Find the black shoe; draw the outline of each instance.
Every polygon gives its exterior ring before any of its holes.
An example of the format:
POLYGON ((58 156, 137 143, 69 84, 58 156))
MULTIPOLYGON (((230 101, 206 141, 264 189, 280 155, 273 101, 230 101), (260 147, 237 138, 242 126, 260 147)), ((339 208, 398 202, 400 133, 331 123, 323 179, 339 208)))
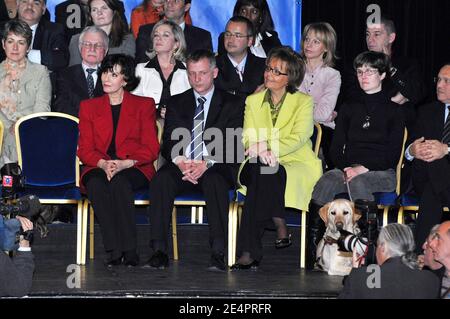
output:
POLYGON ((131 250, 133 251, 128 251, 124 253, 124 255, 123 264, 128 267, 134 267, 138 266, 139 262, 139 257, 135 250, 131 250))
POLYGON ((122 256, 114 258, 109 258, 104 261, 104 263, 107 268, 111 268, 115 266, 118 266, 122 264, 123 258, 122 256))
POLYGON ((292 245, 291 236, 291 234, 288 234, 290 235, 286 238, 278 239, 275 241, 275 248, 278 249, 286 248, 292 245))
POLYGON ((207 269, 210 271, 218 271, 222 272, 226 271, 226 268, 224 260, 224 254, 222 253, 213 253, 211 256, 209 265, 207 269))
POLYGON ((232 265, 230 269, 233 271, 246 270, 256 271, 257 270, 259 266, 259 262, 255 260, 254 260, 250 263, 245 265, 245 264, 236 263, 233 265, 232 265))
POLYGON ((169 260, 168 255, 163 252, 158 250, 151 257, 144 266, 144 268, 164 269, 168 267, 169 263, 169 260))

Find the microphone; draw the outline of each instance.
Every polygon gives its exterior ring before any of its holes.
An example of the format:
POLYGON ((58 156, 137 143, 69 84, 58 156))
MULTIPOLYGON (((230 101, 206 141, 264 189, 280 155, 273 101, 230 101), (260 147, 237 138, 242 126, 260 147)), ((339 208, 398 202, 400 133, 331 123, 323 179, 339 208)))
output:
POLYGON ((38 197, 34 195, 27 195, 22 197, 18 198, 15 204, 0 204, 0 214, 6 215, 7 214, 11 214, 15 216, 18 215, 29 219, 34 216, 38 214, 41 208, 41 205, 38 197))

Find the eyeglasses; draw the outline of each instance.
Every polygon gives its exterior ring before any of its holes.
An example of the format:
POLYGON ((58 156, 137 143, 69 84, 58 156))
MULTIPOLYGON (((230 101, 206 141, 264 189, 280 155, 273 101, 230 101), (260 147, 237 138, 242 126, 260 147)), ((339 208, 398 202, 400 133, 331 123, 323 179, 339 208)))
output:
POLYGON ((265 70, 266 72, 270 72, 276 76, 278 76, 282 75, 286 76, 289 74, 285 73, 284 73, 275 68, 273 68, 268 65, 266 65, 265 70))
POLYGON ((104 49, 106 47, 103 44, 99 43, 82 42, 81 41, 81 45, 84 47, 89 49, 90 50, 94 49, 95 51, 100 49, 104 49))
POLYGON ((450 85, 450 78, 436 77, 434 79, 434 83, 439 84, 441 82, 442 82, 446 85, 450 85))
POLYGON ((362 77, 364 75, 371 76, 380 72, 376 69, 368 69, 364 70, 358 69, 357 68, 356 73, 358 77, 362 77))
POLYGON ((245 35, 238 33, 232 33, 227 31, 227 32, 224 33, 224 36, 227 38, 235 37, 237 39, 246 38, 251 36, 249 35, 245 35))

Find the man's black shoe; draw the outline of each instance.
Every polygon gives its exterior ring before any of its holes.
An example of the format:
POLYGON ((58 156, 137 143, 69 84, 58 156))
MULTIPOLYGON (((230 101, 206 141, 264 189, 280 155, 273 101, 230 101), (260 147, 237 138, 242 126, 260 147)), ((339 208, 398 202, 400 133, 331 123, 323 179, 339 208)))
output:
POLYGON ((168 255, 163 252, 158 250, 151 257, 143 267, 146 268, 163 269, 167 268, 169 264, 169 260, 168 255))
POLYGON ((214 253, 211 255, 210 262, 208 268, 209 271, 220 271, 222 272, 227 270, 224 260, 224 254, 222 253, 214 253))

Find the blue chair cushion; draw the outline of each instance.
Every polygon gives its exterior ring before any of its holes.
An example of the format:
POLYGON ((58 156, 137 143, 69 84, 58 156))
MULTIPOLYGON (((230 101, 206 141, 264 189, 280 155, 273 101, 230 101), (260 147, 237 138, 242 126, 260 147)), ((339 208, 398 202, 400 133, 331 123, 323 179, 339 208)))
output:
POLYGON ((396 192, 379 192, 373 194, 376 202, 378 205, 382 205, 386 206, 391 205, 395 205, 398 196, 396 192))
POLYGON ((147 188, 142 188, 144 189, 140 189, 136 191, 135 190, 135 195, 134 199, 137 200, 149 200, 149 189, 147 188))
POLYGON ((27 187, 23 190, 20 191, 19 196, 30 195, 36 195, 39 199, 44 200, 81 200, 82 196, 79 188, 74 186, 66 186, 64 187, 27 187))

